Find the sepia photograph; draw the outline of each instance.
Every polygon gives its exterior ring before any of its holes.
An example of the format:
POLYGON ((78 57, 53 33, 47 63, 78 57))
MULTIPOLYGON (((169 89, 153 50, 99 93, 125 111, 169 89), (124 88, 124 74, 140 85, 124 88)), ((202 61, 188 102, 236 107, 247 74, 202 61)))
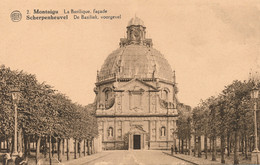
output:
POLYGON ((260 0, 246 0, 199 0, 191 1, 169 0, 96 0, 56 0, 35 1, 31 0, 1 0, 0 5, 0 165, 197 165, 232 164, 260 164, 260 17, 260 0))

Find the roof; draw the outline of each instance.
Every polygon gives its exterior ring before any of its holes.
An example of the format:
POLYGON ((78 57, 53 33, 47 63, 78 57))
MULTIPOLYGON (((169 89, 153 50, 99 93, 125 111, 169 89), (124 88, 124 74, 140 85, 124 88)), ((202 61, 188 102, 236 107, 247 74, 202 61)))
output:
POLYGON ((160 52, 153 48, 142 45, 127 45, 127 46, 119 48, 110 54, 106 59, 102 66, 98 76, 101 78, 109 77, 109 75, 117 74, 118 78, 137 78, 141 79, 150 78, 157 78, 168 81, 173 82, 174 75, 172 71, 171 67, 168 62, 160 52))
POLYGON ((145 27, 144 22, 139 18, 135 16, 136 17, 134 17, 128 22, 128 26, 126 27, 128 27, 132 25, 140 25, 144 27, 145 27))

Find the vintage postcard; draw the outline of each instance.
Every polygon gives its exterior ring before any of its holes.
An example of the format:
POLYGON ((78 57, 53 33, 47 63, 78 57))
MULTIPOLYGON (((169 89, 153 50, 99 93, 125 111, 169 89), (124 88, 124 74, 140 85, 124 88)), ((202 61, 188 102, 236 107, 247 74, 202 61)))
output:
POLYGON ((234 164, 259 164, 259 147, 258 129, 259 105, 258 94, 260 75, 260 1, 255 0, 249 1, 216 1, 142 0, 102 0, 98 1, 90 0, 63 1, 4 0, 0 2, 0 124, 0 164, 14 163, 19 164, 69 164, 73 165, 88 164, 92 165, 137 164, 217 164, 221 163, 234 164))

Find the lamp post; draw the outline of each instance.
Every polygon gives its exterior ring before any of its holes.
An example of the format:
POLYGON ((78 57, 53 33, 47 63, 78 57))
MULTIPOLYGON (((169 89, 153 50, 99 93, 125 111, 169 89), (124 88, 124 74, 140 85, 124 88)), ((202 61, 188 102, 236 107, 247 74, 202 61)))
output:
POLYGON ((14 116, 15 120, 14 135, 14 146, 12 155, 15 156, 19 155, 18 154, 17 149, 17 105, 19 100, 20 94, 20 90, 16 87, 14 87, 11 91, 12 98, 14 106, 14 112, 15 112, 14 116))
POLYGON ((251 93, 251 98, 255 99, 254 100, 254 125, 255 141, 255 147, 253 151, 252 152, 252 161, 257 164, 259 164, 260 163, 259 154, 258 146, 257 129, 257 119, 256 115, 257 107, 257 101, 259 93, 259 90, 256 85, 255 85, 252 90, 251 93))
POLYGON ((173 149, 175 153, 177 153, 176 148, 176 133, 177 133, 175 129, 172 133, 173 137, 173 149))

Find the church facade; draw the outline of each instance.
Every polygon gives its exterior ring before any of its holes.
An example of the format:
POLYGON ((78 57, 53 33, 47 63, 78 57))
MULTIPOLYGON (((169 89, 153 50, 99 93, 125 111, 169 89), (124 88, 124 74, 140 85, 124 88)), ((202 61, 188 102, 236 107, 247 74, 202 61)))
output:
POLYGON ((178 113, 176 108, 177 100, 176 96, 177 90, 175 79, 175 74, 172 70, 168 62, 160 52, 153 48, 152 39, 146 37, 146 28, 143 21, 136 16, 129 21, 127 28, 127 38, 121 38, 119 43, 120 47, 110 54, 109 54, 97 75, 96 86, 94 90, 96 94, 96 115, 98 122, 99 135, 102 140, 102 149, 106 150, 113 149, 164 149, 169 149, 173 143, 173 133, 176 129, 176 124, 178 113))

